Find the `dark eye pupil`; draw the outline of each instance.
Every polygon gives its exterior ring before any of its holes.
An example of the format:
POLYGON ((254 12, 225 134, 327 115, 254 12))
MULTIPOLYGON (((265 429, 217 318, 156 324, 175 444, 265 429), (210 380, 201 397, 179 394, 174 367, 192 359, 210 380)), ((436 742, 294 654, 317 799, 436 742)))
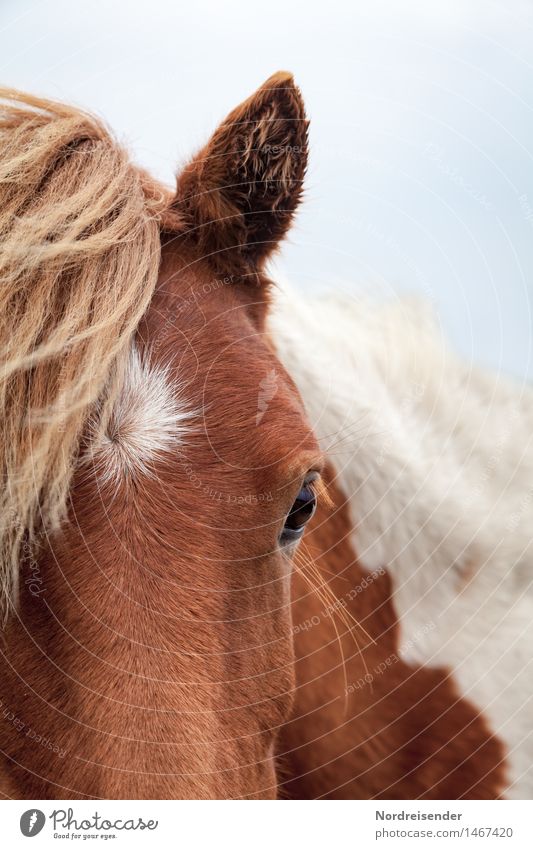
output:
POLYGON ((316 504, 316 497, 312 488, 304 483, 286 519, 280 540, 284 544, 298 540, 302 536, 305 526, 315 512, 316 504))
POLYGON ((310 487, 304 486, 300 491, 288 515, 285 526, 294 529, 298 529, 304 526, 311 517, 314 511, 316 502, 314 493, 310 487))

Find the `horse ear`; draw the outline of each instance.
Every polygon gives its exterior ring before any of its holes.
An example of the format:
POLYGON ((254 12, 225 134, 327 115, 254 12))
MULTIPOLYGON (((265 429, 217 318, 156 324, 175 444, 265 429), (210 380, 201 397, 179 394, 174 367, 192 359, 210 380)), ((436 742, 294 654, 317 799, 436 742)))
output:
POLYGON ((306 168, 308 124, 301 95, 290 73, 279 72, 270 78, 247 100, 234 110, 218 128, 208 143, 180 174, 174 205, 184 217, 189 239, 193 239, 203 255, 218 269, 244 276, 257 271, 288 230, 302 193, 302 184, 306 168))

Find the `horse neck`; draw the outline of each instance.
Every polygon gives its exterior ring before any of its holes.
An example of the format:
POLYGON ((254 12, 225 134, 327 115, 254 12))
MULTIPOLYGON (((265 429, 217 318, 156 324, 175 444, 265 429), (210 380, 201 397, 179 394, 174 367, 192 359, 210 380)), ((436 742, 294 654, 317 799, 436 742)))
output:
MULTIPOLYGON (((487 418, 486 397, 492 395, 508 406, 509 388, 462 363, 447 347, 427 307, 412 301, 380 304, 338 296, 321 299, 303 299, 285 286, 273 308, 270 325, 280 357, 299 388, 311 420, 344 494, 349 497, 353 525, 357 527, 357 546, 361 564, 370 570, 386 563, 398 579, 400 589, 411 575, 414 549, 416 561, 430 564, 420 576, 420 593, 431 592, 440 577, 455 563, 448 586, 440 584, 439 591, 454 593, 462 575, 490 549, 494 538, 475 535, 505 481, 497 473, 489 486, 473 496, 480 465, 486 464, 502 426, 497 414, 487 418), (414 535, 417 528, 425 532, 414 535)), ((507 439, 499 470, 517 467, 514 440, 507 439)))

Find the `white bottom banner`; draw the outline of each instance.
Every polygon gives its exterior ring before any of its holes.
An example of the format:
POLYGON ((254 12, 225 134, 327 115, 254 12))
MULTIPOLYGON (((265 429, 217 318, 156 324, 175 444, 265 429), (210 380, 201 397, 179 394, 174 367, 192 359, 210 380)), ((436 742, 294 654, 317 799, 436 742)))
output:
POLYGON ((234 849, 287 849, 298 846, 308 849, 323 849, 336 846, 360 849, 372 846, 392 847, 468 846, 533 847, 532 825, 533 802, 525 801, 420 802, 312 801, 79 801, 53 801, 1 801, 2 847, 28 846, 28 840, 35 837, 35 847, 57 846, 67 842, 79 844, 160 847, 172 846, 195 847, 230 847, 234 849))

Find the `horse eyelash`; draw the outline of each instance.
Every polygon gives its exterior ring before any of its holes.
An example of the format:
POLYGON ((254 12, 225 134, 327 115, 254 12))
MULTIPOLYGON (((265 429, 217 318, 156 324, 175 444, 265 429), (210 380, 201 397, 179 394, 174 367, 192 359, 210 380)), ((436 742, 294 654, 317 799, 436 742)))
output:
POLYGON ((333 500, 329 493, 328 484, 321 475, 319 475, 307 484, 314 494, 318 504, 319 503, 328 509, 328 510, 333 508, 334 504, 333 500))

